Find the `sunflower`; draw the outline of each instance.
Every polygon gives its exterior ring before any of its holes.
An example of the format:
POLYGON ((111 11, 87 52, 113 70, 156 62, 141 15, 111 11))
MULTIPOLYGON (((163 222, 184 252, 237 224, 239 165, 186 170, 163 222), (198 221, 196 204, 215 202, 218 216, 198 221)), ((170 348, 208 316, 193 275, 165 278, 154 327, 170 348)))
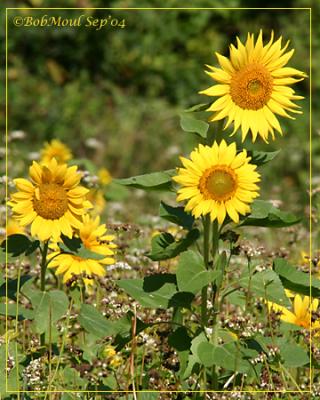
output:
POLYGON ((62 164, 66 162, 72 158, 72 154, 71 151, 68 146, 67 146, 59 140, 58 139, 54 139, 49 143, 45 143, 44 147, 41 151, 41 163, 46 163, 50 162, 54 157, 58 163, 62 164))
POLYGON ((281 313, 280 319, 286 322, 308 329, 314 329, 320 330, 320 321, 312 321, 312 312, 316 312, 319 304, 319 299, 311 299, 307 296, 302 297, 297 294, 289 297, 291 301, 293 306, 291 311, 284 307, 275 303, 268 302, 268 308, 273 311, 281 313))
MULTIPOLYGON (((73 275, 77 276, 83 274, 91 277, 93 275, 104 276, 106 272, 105 269, 105 265, 110 265, 115 263, 113 249, 117 246, 111 242, 115 237, 112 235, 106 235, 107 230, 105 224, 100 225, 100 219, 98 215, 95 219, 86 214, 83 218, 83 223, 79 229, 78 235, 86 249, 106 257, 101 259, 85 258, 78 255, 63 253, 60 254, 60 251, 54 251, 49 255, 49 259, 52 259, 47 267, 52 268, 57 268, 55 272, 58 275, 63 274, 63 283, 67 282, 73 275)), ((85 280, 85 284, 92 284, 92 278, 91 278, 85 280)))
POLYGON ((208 120, 215 121, 228 118, 224 130, 233 122, 234 126, 233 135, 241 127, 243 142, 250 129, 254 143, 258 134, 268 143, 269 132, 274 140, 274 129, 282 135, 281 127, 275 114, 292 119, 295 119, 286 112, 301 113, 300 107, 291 101, 302 99, 304 97, 295 95, 295 91, 288 86, 304 79, 307 75, 299 70, 285 66, 294 53, 294 49, 286 52, 289 42, 281 49, 282 36, 273 43, 273 31, 269 42, 264 47, 262 39, 262 30, 254 44, 254 34, 248 34, 245 46, 237 37, 237 48, 231 44, 230 49, 230 58, 215 53, 221 68, 206 66, 211 70, 206 72, 209 76, 219 83, 199 93, 219 97, 207 110, 214 112, 213 116, 208 120))
POLYGON ((91 208, 91 203, 86 200, 87 189, 79 185, 81 174, 77 172, 77 166, 67 167, 66 164, 58 165, 57 161, 53 158, 47 165, 39 165, 35 160, 29 170, 31 180, 20 178, 14 180, 15 185, 19 191, 11 195, 11 200, 9 204, 12 208, 14 213, 13 217, 17 220, 22 227, 31 224, 31 235, 36 236, 41 240, 47 240, 50 238, 57 239, 62 233, 68 237, 72 237, 73 229, 81 227, 82 217, 88 208, 91 208))
POLYGON ((202 145, 201 144, 191 152, 190 156, 191 160, 181 157, 181 161, 184 167, 178 169, 178 175, 173 177, 173 180, 183 186, 178 191, 177 201, 181 201, 188 200, 184 211, 191 211, 193 216, 198 218, 202 215, 210 214, 211 221, 217 219, 221 225, 228 214, 235 223, 239 223, 239 214, 244 215, 250 211, 249 205, 258 195, 259 188, 256 183, 260 180, 260 175, 255 171, 257 166, 249 163, 251 158, 247 156, 246 149, 237 154, 235 142, 228 146, 224 140, 219 145, 215 142, 211 147, 202 145))

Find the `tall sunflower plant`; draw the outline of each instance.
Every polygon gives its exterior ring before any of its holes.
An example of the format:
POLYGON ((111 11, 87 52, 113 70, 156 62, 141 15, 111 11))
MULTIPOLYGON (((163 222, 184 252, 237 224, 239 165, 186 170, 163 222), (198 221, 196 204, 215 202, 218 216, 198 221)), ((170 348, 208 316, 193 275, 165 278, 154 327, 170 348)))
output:
MULTIPOLYGON (((231 294, 246 293, 245 313, 253 313, 250 305, 252 296, 261 299, 266 319, 276 310, 290 326, 300 326, 315 332, 315 325, 311 320, 311 315, 318 303, 308 297, 309 291, 308 275, 288 264, 284 265, 284 259, 275 259, 272 269, 260 271, 250 268, 251 257, 247 254, 248 270, 242 274, 238 282, 229 283, 228 276, 231 259, 239 254, 239 235, 247 226, 271 228, 283 228, 299 223, 301 219, 288 212, 282 211, 267 200, 259 198, 261 184, 268 185, 263 179, 261 166, 275 159, 279 151, 260 151, 253 149, 256 142, 268 143, 284 133, 280 125, 283 118, 293 119, 302 113, 296 101, 304 98, 295 93, 292 85, 308 77, 305 73, 287 65, 293 54, 293 49, 289 50, 289 41, 283 46, 281 37, 276 39, 273 32, 268 42, 264 44, 262 30, 255 41, 254 34, 249 33, 244 44, 238 37, 229 49, 229 57, 217 53, 215 66, 207 65, 206 73, 214 84, 198 93, 214 98, 212 103, 196 105, 181 113, 181 127, 184 132, 193 133, 199 142, 188 156, 180 157, 181 165, 174 169, 117 180, 121 185, 146 190, 155 190, 176 193, 177 205, 160 202, 160 217, 181 227, 185 235, 176 239, 169 231, 153 236, 148 256, 153 262, 178 258, 176 273, 155 274, 135 281, 121 280, 117 284, 143 306, 172 309, 172 321, 166 321, 171 327, 169 342, 178 352, 180 359, 180 375, 184 380, 196 372, 200 380, 200 388, 224 389, 238 376, 254 379, 260 374, 263 361, 249 362, 257 356, 257 348, 265 348, 267 341, 260 335, 250 343, 221 328, 220 313, 231 294), (296 291, 294 311, 289 311, 292 305, 285 288, 296 291), (249 142, 250 149, 243 147, 249 142), (302 300, 298 293, 305 295, 302 300), (146 302, 148 295, 153 298, 146 302)), ((284 354, 273 358, 276 369, 285 362, 284 354)), ((309 360, 305 346, 302 364, 306 364, 309 360)), ((312 286, 312 295, 319 296, 319 290, 312 286)))
POLYGON ((40 264, 38 277, 33 270, 34 280, 29 275, 21 276, 19 266, 18 279, 7 279, 9 291, 3 290, 3 294, 11 301, 9 307, 14 306, 12 300, 16 301, 21 295, 31 302, 32 310, 26 310, 17 302, 15 306, 22 317, 33 321, 34 331, 40 335, 40 344, 45 347, 53 337, 54 323, 64 317, 69 308, 72 309, 73 304, 78 298, 78 309, 85 300, 85 293, 91 290, 97 277, 104 277, 106 273, 106 266, 115 263, 115 251, 114 236, 107 233, 106 225, 100 223, 100 217, 97 213, 95 199, 90 196, 90 190, 83 185, 84 173, 75 165, 67 165, 73 156, 68 148, 57 139, 45 145, 39 162, 33 161, 29 169, 29 176, 25 178, 16 178, 13 182, 17 191, 10 193, 9 208, 12 215, 7 227, 7 238, 1 244, 2 250, 7 253, 8 262, 15 257, 36 255, 35 265, 40 264), (28 284, 35 280, 35 285, 28 289, 28 284), (49 271, 53 274, 55 280, 49 279, 49 271), (56 288, 51 284, 56 281, 56 288))

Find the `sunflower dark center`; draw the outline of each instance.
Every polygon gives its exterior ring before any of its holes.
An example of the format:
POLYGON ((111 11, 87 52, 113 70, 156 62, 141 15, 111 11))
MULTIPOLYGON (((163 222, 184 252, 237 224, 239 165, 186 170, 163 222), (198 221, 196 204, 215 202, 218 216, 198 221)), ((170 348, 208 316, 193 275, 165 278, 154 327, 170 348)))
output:
POLYGON ((33 203, 34 209, 37 213, 37 214, 46 219, 52 219, 50 220, 58 219, 65 214, 68 209, 68 199, 67 194, 64 188, 58 184, 52 183, 46 183, 39 186, 39 192, 34 194, 33 203))
POLYGON ((253 63, 238 71, 233 74, 230 85, 230 94, 232 99, 240 108, 244 109, 257 110, 265 106, 271 97, 273 85, 273 79, 269 71, 261 64, 253 63))
POLYGON ((220 166, 215 166, 210 168, 205 171, 200 180, 199 189, 206 199, 212 199, 218 201, 225 201, 231 198, 235 192, 237 188, 237 177, 235 173, 231 168, 227 166, 222 165, 220 166))

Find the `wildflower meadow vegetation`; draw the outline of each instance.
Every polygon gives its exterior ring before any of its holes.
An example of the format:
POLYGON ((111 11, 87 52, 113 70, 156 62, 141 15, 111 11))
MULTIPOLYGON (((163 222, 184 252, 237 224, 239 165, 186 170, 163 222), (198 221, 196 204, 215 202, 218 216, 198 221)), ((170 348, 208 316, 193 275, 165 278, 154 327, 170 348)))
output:
MULTIPOLYGON (((132 135, 120 140, 112 126, 103 126, 103 135, 91 135, 88 120, 86 138, 51 133, 29 146, 27 128, 11 124, 9 115, 7 176, 2 178, 7 194, 1 214, 3 224, 1 255, 4 267, 0 276, 0 391, 2 399, 185 399, 297 399, 318 398, 320 369, 319 256, 315 240, 310 254, 310 223, 316 236, 318 181, 314 180, 308 194, 308 161, 303 162, 300 179, 285 180, 286 160, 300 156, 290 153, 290 146, 300 128, 301 143, 294 148, 302 152, 309 140, 308 114, 310 66, 288 30, 261 24, 247 27, 239 22, 238 30, 220 33, 220 40, 202 47, 205 63, 193 61, 191 74, 200 78, 183 90, 183 102, 168 110, 134 80, 133 86, 146 98, 144 106, 134 103, 145 119, 140 129, 149 130, 148 109, 154 114, 160 106, 162 120, 149 134, 155 137, 167 128, 174 133, 150 147, 151 155, 141 141, 147 140, 135 125, 133 111, 110 82, 103 89, 111 92, 109 104, 113 114, 123 101, 123 129, 137 129, 132 135), (122 155, 137 140, 136 147, 130 158, 105 158, 103 136, 122 155), (179 121, 177 126, 165 127, 172 117, 179 121), (140 168, 133 164, 141 157, 146 157, 140 168)), ((97 104, 93 106, 89 94, 68 87, 69 71, 59 65, 60 53, 55 61, 51 57, 46 64, 53 81, 75 97, 88 96, 88 109, 94 110, 93 129, 105 120, 97 104)), ((181 21, 187 18, 201 30, 201 10, 191 16, 181 11, 181 21)), ((13 56, 9 61, 9 83, 16 70, 24 70, 13 56)), ((230 22, 231 14, 205 10, 206 15, 218 15, 230 22)), ((49 106, 44 98, 38 102, 43 111, 49 106)), ((46 113, 48 128, 56 117, 46 113)), ((15 77, 11 96, 19 91, 15 77)), ((131 80, 130 69, 123 69, 126 79, 131 80)))

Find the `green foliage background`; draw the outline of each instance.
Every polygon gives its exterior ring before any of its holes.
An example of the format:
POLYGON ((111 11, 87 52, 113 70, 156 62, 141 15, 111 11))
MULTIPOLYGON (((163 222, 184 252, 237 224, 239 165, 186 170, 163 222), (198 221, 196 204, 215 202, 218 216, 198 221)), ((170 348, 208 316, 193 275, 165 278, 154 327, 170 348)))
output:
MULTIPOLYGON (((262 28, 267 40, 273 28, 276 37, 282 35, 285 43, 289 38, 295 53, 289 65, 309 73, 309 10, 244 9, 240 10, 217 9, 213 10, 82 10, 9 10, 8 41, 9 130, 24 130, 27 134, 25 141, 20 145, 25 153, 39 150, 45 141, 58 138, 67 143, 78 157, 89 157, 99 166, 106 166, 116 178, 176 167, 178 163, 178 154, 189 152, 193 145, 193 137, 182 132, 179 126, 179 112, 192 105, 208 101, 207 97, 199 95, 198 91, 211 85, 212 81, 204 72, 205 64, 216 65, 214 50, 227 55, 229 43, 234 42, 236 34, 244 41, 248 31, 258 33, 262 28), (51 27, 14 27, 11 21, 14 15, 41 17, 45 14, 69 18, 78 17, 81 13, 101 18, 110 15, 126 19, 127 28, 103 28, 98 31, 89 28, 51 27), (95 138, 102 143, 94 150, 85 145, 88 138, 95 138)), ((290 207, 306 204, 309 155, 309 79, 296 85, 297 92, 307 97, 300 104, 305 112, 294 121, 280 119, 286 135, 267 146, 258 141, 254 149, 283 150, 277 160, 264 170, 265 191, 288 201, 288 192, 294 197, 290 207)), ((151 1, 109 0, 81 0, 58 1, 31 0, 27 1, 10 1, 10 7, 231 7, 260 7, 262 2, 237 0, 223 1, 215 0, 183 1, 151 1)), ((310 2, 305 0, 286 0, 281 2, 269 1, 267 7, 310 7, 310 2)), ((320 84, 319 75, 314 75, 313 92, 318 93, 320 84)), ((319 44, 314 40, 313 59, 319 55, 319 44)), ((315 20, 319 14, 319 7, 317 2, 312 10, 315 20)), ((319 27, 314 26, 313 38, 320 34, 319 27)), ((319 141, 314 140, 313 151, 318 152, 319 141)), ((320 103, 314 102, 314 116, 318 111, 320 103)), ((9 147, 14 155, 16 144, 9 147)), ((1 13, 3 27, 6 13, 1 13)), ((4 46, 4 33, 2 29, 1 41, 4 46)), ((246 146, 253 148, 249 140, 246 146)))

